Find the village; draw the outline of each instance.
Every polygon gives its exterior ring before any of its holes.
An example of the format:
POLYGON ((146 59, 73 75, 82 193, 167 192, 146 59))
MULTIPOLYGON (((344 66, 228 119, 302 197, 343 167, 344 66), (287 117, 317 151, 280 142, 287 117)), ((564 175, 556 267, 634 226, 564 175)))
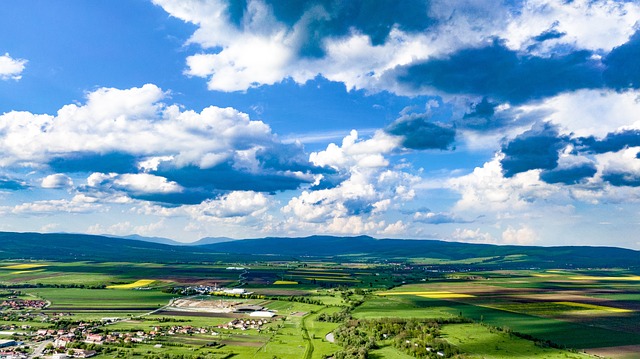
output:
MULTIPOLYGON (((0 325, 0 334, 11 337, 11 339, 0 340, 0 359, 17 359, 41 357, 58 359, 65 358, 88 358, 96 355, 104 350, 141 343, 149 343, 159 348, 163 345, 160 337, 187 335, 209 335, 219 337, 230 331, 262 330, 276 314, 264 307, 233 300, 210 300, 183 298, 173 301, 168 307, 174 310, 222 313, 233 313, 238 316, 225 323, 214 326, 168 325, 167 326, 153 325, 147 330, 135 330, 129 331, 117 330, 107 331, 109 325, 127 321, 132 318, 104 317, 99 320, 86 322, 72 320, 72 313, 56 312, 47 313, 42 311, 50 304, 46 301, 21 299, 14 297, 0 303, 4 320, 9 320, 15 323, 0 325), (51 327, 35 329, 29 323, 50 323, 51 327)), ((203 286, 198 286, 187 289, 201 293, 208 293, 216 291, 237 295, 249 294, 245 291, 236 289, 226 290, 222 288, 203 286)), ((170 321, 170 317, 162 319, 170 321)))
MULTIPOLYGON (((259 332, 271 321, 265 318, 236 318, 226 323, 210 327, 202 327, 186 325, 154 326, 148 330, 124 331, 112 331, 106 332, 94 323, 80 323, 67 329, 41 329, 29 332, 14 333, 23 340, 6 340, 0 341, 0 359, 20 359, 29 357, 25 350, 28 342, 34 347, 42 343, 46 343, 42 351, 43 355, 53 358, 88 358, 94 356, 100 351, 99 346, 111 344, 115 346, 139 343, 154 343, 158 337, 200 334, 209 334, 213 337, 220 337, 225 331, 242 330, 240 331, 255 330, 259 332)), ((5 326, 6 330, 27 329, 30 326, 5 326)), ((163 344, 155 344, 157 348, 163 344)))

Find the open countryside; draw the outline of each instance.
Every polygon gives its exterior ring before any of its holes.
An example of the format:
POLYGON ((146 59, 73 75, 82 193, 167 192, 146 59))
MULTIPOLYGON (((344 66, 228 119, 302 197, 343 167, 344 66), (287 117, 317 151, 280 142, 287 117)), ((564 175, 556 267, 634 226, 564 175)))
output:
POLYGON ((631 279, 640 276, 640 268, 557 268, 540 269, 520 268, 497 257, 494 268, 487 259, 439 260, 437 266, 430 259, 391 261, 380 255, 367 254, 362 258, 352 257, 348 260, 331 257, 309 259, 227 261, 225 254, 210 262, 156 262, 5 260, 0 263, 0 289, 2 312, 0 337, 10 345, 5 350, 26 358, 49 357, 57 353, 72 356, 90 355, 97 358, 129 357, 156 358, 411 358, 506 358, 519 357, 562 358, 633 358, 640 343, 640 282, 631 279))

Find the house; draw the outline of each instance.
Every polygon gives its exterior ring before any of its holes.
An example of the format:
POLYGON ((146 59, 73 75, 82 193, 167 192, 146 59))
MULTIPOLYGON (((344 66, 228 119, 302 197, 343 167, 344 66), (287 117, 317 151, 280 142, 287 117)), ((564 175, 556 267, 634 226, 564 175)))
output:
POLYGON ((95 344, 103 344, 104 342, 104 338, 102 335, 98 334, 88 334, 84 342, 86 343, 95 344))
POLYGON ((54 347, 59 348, 65 348, 72 340, 71 338, 67 337, 60 337, 53 342, 54 347))
POLYGON ((97 355, 97 352, 94 350, 74 349, 73 348, 74 356, 74 357, 83 358, 88 358, 97 355))

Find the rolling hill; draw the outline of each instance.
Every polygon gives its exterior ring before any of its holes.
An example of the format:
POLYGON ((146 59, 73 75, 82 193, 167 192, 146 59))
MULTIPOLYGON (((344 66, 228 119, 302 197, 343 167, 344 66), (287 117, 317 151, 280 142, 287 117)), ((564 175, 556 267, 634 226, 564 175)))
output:
POLYGON ((235 262, 242 261, 311 259, 341 261, 375 260, 380 261, 404 261, 410 258, 429 258, 452 264, 469 259, 475 258, 475 265, 484 267, 517 268, 635 267, 640 268, 640 252, 634 250, 610 247, 566 246, 556 247, 506 246, 425 240, 377 239, 366 236, 350 237, 314 236, 299 238, 274 237, 228 241, 201 245, 182 245, 155 243, 143 240, 76 234, 51 234, 0 232, 0 259, 33 259, 56 260, 187 262, 235 262))

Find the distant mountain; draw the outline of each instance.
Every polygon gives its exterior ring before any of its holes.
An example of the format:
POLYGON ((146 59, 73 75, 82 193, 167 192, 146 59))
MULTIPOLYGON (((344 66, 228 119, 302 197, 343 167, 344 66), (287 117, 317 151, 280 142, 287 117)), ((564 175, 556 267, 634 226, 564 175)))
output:
MULTIPOLYGON (((0 232, 0 259, 32 259, 66 261, 75 260, 98 261, 149 262, 206 262, 225 261, 234 262, 238 257, 217 253, 210 249, 177 245, 170 245, 139 240, 103 236, 59 233, 42 234, 38 233, 26 233, 0 232)), ((245 255, 246 260, 258 260, 261 258, 245 255)))
POLYGON ((407 258, 432 258, 453 261, 459 261, 471 258, 487 258, 483 263, 487 265, 499 266, 507 266, 511 264, 522 267, 592 267, 640 266, 640 252, 628 249, 609 247, 566 246, 548 247, 478 244, 429 240, 377 239, 366 236, 351 237, 311 236, 302 238, 282 238, 274 237, 242 240, 201 246, 218 252, 244 254, 293 256, 300 257, 331 257, 400 260, 407 258))
POLYGON ((236 240, 236 239, 225 237, 205 237, 193 242, 181 242, 167 238, 161 237, 149 237, 143 236, 136 234, 124 236, 106 235, 102 235, 108 237, 129 239, 142 241, 154 243, 157 243, 175 246, 196 246, 213 244, 227 242, 236 240))
POLYGON ((198 246, 222 243, 234 241, 239 241, 236 239, 225 237, 205 237, 193 242, 186 243, 182 243, 180 244, 191 246, 198 246))
POLYGON ((342 261, 366 260, 385 261, 405 261, 409 259, 424 258, 439 259, 454 267, 458 263, 474 263, 474 267, 491 268, 514 268, 631 267, 640 268, 640 252, 628 249, 608 247, 564 246, 556 247, 506 246, 425 240, 377 239, 365 236, 351 237, 316 236, 300 238, 282 238, 274 237, 240 240, 230 240, 223 238, 206 239, 202 242, 213 241, 219 243, 196 245, 170 245, 142 240, 77 234, 48 234, 0 232, 0 259, 38 259, 63 261, 74 260, 100 261, 205 262, 244 262, 264 260, 294 260, 303 259, 342 261))
POLYGON ((125 236, 119 236, 105 235, 107 236, 117 238, 121 238, 148 242, 155 243, 170 245, 183 245, 186 243, 179 242, 168 238, 160 237, 148 237, 135 234, 131 235, 125 236))

